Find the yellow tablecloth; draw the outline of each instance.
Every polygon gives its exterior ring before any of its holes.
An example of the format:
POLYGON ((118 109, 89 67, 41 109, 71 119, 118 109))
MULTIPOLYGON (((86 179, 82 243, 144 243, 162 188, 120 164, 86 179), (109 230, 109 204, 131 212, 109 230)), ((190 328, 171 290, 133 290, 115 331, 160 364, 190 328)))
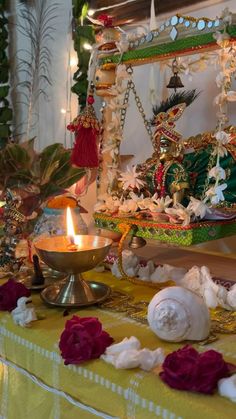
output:
MULTIPOLYGON (((142 346, 153 349, 161 346, 168 353, 184 345, 165 343, 159 340, 149 329, 147 325, 141 324, 129 318, 124 314, 108 311, 95 307, 78 310, 72 310, 69 317, 63 317, 63 309, 45 307, 38 294, 33 294, 33 301, 37 309, 45 318, 33 323, 32 328, 22 328, 13 324, 10 314, 4 312, 0 312, 0 378, 0 419, 67 419, 76 418, 82 419, 103 418, 127 418, 148 419, 158 417, 165 419, 230 419, 235 417, 236 408, 235 404, 217 394, 209 396, 174 390, 171 389, 160 380, 159 376, 151 372, 147 373, 139 369, 129 370, 117 370, 101 360, 90 361, 79 366, 64 366, 58 350, 58 341, 66 320, 74 314, 81 316, 96 316, 103 323, 103 328, 113 336, 116 342, 133 335, 140 339, 142 346)), ((86 275, 88 279, 104 282, 118 289, 123 290, 134 295, 136 299, 149 301, 155 293, 153 289, 112 278, 110 272, 100 273, 91 272, 86 275)), ((225 335, 219 340, 203 349, 214 348, 222 353, 227 361, 236 363, 236 336, 225 335)))

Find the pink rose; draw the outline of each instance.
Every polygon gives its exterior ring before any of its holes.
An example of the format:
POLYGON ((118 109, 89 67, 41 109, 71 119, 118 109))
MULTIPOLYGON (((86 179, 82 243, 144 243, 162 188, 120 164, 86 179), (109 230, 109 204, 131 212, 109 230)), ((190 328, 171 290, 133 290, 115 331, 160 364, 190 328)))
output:
POLYGON ((73 316, 72 319, 66 322, 64 331, 62 333, 60 338, 59 347, 61 351, 61 355, 64 360, 64 365, 73 364, 79 364, 88 360, 98 358, 105 352, 106 348, 113 343, 113 338, 106 332, 102 330, 102 325, 97 318, 89 317, 81 318, 77 316, 73 316))
POLYGON ((7 311, 11 311, 16 308, 18 299, 24 296, 29 297, 31 293, 23 284, 17 282, 13 279, 9 279, 8 281, 1 286, 0 287, 0 310, 7 311))
POLYGON ((218 380, 229 375, 232 366, 224 361, 222 355, 214 350, 210 350, 203 353, 198 353, 192 346, 186 346, 168 355, 165 360, 162 366, 164 370, 159 374, 162 380, 171 387, 176 389, 193 391, 208 394, 212 394, 216 388, 218 380))

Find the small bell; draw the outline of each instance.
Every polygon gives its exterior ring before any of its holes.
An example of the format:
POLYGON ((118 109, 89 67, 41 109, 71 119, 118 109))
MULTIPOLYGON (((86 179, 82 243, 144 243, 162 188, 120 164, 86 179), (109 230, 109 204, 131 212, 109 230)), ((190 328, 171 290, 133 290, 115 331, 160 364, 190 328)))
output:
POLYGON ((146 245, 146 240, 141 237, 136 237, 138 236, 133 235, 129 243, 129 248, 136 249, 143 247, 146 245))
POLYGON ((178 88, 183 88, 184 86, 179 76, 178 75, 178 66, 176 58, 175 58, 172 64, 173 77, 172 75, 170 79, 170 80, 167 86, 165 87, 174 89, 175 93, 178 88))

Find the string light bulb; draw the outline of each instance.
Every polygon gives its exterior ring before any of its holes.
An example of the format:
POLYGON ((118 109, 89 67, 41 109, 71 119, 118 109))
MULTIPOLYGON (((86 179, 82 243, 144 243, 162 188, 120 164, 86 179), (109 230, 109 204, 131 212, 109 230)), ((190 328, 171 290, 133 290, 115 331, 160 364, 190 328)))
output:
POLYGON ((89 17, 90 16, 93 16, 95 12, 95 10, 91 9, 89 9, 87 13, 89 17))
POLYGON ((70 59, 70 67, 75 67, 77 64, 77 58, 72 56, 70 59))
POLYGON ((86 50, 91 50, 92 48, 91 44, 90 44, 86 42, 83 44, 83 48, 86 50))
POLYGON ((63 114, 66 114, 66 109, 62 108, 61 108, 60 112, 63 114))

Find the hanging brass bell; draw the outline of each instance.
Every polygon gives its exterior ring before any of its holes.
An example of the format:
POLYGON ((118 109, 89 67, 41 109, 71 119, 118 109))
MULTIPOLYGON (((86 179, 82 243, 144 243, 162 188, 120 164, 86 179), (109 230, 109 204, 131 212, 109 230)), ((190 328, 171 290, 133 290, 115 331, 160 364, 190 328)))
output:
POLYGON ((180 76, 179 78, 178 73, 174 73, 173 77, 172 75, 169 82, 167 86, 165 87, 170 88, 171 88, 175 90, 175 91, 179 88, 183 88, 184 86, 182 82, 180 76))
POLYGON ((179 76, 178 75, 178 66, 177 59, 175 58, 172 63, 172 68, 173 76, 171 76, 169 83, 166 87, 169 88, 174 89, 175 93, 178 88, 183 88, 184 86, 179 76))
POLYGON ((146 245, 146 240, 141 237, 136 237, 138 236, 133 235, 129 243, 129 248, 136 249, 143 247, 146 245))

